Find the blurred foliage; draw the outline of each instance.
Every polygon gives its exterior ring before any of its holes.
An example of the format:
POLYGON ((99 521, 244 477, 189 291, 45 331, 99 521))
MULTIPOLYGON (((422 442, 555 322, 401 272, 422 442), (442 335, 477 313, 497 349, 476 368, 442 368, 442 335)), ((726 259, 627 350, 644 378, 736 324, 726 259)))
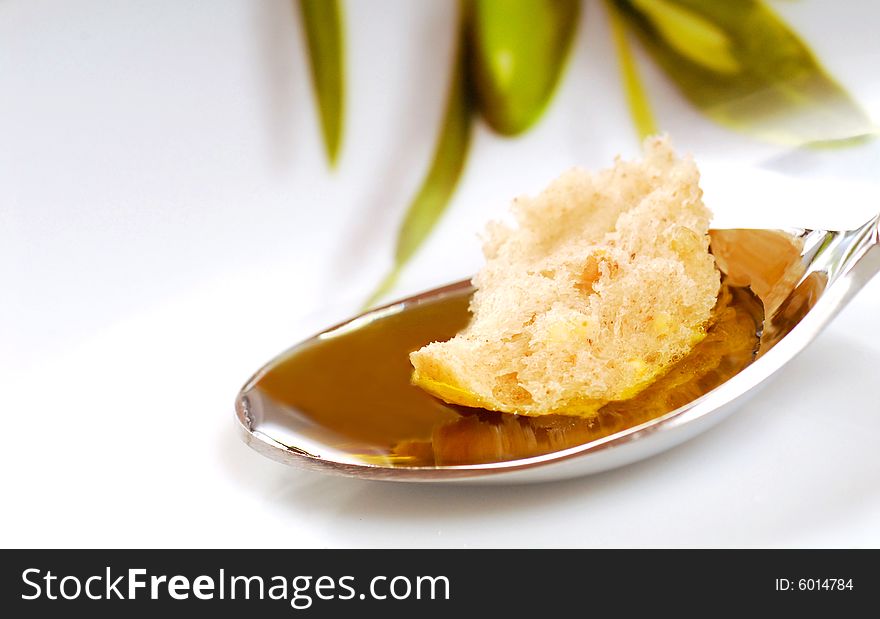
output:
POLYGON ((871 131, 870 122, 861 109, 823 69, 808 48, 764 3, 757 0, 728 0, 721 2, 698 0, 614 0, 621 14, 638 36, 647 51, 690 102, 718 123, 768 141, 793 145, 851 138, 871 131))
MULTIPOLYGON (((851 144, 874 130, 864 112, 825 70, 795 33, 762 0, 606 0, 622 81, 634 126, 641 137, 656 132, 658 126, 632 52, 630 34, 634 35, 654 61, 690 103, 715 122, 763 140, 794 145, 851 144)), ((400 226, 392 269, 368 301, 371 305, 391 290, 404 266, 427 238, 452 199, 467 158, 474 116, 479 115, 494 132, 511 137, 530 129, 543 115, 563 74, 580 18, 581 0, 460 0, 457 49, 452 68, 445 111, 430 167, 400 226)), ((313 81, 318 102, 325 145, 331 164, 335 163, 341 146, 344 103, 343 40, 339 0, 299 0, 307 37, 313 81)))
POLYGON ((393 267, 365 304, 369 306, 389 292, 393 287, 401 270, 428 236, 449 203, 454 192, 466 160, 472 125, 471 97, 466 76, 466 42, 462 35, 458 45, 446 108, 437 145, 430 168, 418 192, 408 208, 398 234, 393 267))
POLYGON ((639 137, 643 139, 648 136, 658 132, 656 120, 653 113, 631 49, 625 24, 619 11, 611 1, 607 3, 613 39, 617 53, 624 90, 633 123, 639 137))
POLYGON ((536 122, 546 107, 559 80, 576 31, 580 8, 579 0, 474 0, 466 4, 466 25, 470 56, 468 67, 480 113, 491 128, 502 135, 513 136, 523 132, 536 122))
POLYGON ((308 46, 311 73, 319 110, 323 139, 330 164, 335 166, 340 149, 342 139, 344 100, 343 37, 339 0, 298 0, 308 46))

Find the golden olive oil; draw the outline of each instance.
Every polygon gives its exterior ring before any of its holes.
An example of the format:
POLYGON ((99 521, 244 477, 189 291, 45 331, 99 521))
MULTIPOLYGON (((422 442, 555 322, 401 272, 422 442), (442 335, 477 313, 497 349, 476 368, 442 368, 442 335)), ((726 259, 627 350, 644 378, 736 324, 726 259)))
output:
POLYGON ((754 361, 764 317, 762 303, 747 289, 723 284, 706 336, 691 352, 635 398, 607 404, 592 418, 558 416, 528 417, 446 405, 410 383, 411 366, 407 354, 430 342, 449 339, 465 326, 469 319, 468 305, 473 289, 463 288, 409 305, 398 311, 378 312, 370 318, 327 332, 294 349, 257 380, 256 390, 296 416, 320 427, 333 437, 334 447, 369 463, 409 467, 499 462, 545 454, 590 442, 645 422, 669 412, 712 390, 754 361))

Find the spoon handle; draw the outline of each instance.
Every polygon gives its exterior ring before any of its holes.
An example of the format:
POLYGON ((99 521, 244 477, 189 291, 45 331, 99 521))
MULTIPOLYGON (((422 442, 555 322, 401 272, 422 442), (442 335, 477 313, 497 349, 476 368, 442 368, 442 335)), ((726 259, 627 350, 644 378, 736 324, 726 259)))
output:
POLYGON ((880 271, 880 213, 869 221, 855 230, 849 231, 844 234, 844 240, 848 242, 845 251, 841 254, 840 269, 840 276, 852 280, 853 293, 857 291, 880 271))

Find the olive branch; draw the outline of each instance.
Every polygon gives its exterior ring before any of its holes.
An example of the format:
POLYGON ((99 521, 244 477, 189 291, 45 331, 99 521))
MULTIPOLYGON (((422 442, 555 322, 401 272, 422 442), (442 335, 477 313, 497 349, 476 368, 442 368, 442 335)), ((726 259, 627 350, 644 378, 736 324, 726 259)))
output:
MULTIPOLYGON (((713 121, 762 140, 793 145, 847 143, 874 132, 868 117, 846 91, 826 72, 802 40, 761 0, 605 0, 628 106, 635 129, 641 137, 657 132, 658 124, 632 52, 634 43, 642 47, 688 102, 713 121)), ((565 70, 582 9, 581 0, 460 0, 456 51, 449 82, 446 106, 430 166, 400 225, 391 269, 366 302, 371 306, 393 289, 401 272, 433 230, 450 203, 467 159, 472 128, 478 118, 500 135, 517 136, 532 127, 544 113, 565 70)), ((343 20, 339 0, 299 0, 324 143, 330 164, 334 166, 342 145, 344 106, 344 77, 343 20)))

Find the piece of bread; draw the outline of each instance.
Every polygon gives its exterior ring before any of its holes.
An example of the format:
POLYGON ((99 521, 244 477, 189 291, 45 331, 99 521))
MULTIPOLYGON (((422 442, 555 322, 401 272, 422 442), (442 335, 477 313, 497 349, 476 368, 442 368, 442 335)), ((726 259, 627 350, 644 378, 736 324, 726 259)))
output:
POLYGON ((703 338, 719 289, 720 277, 708 248, 709 210, 702 204, 698 170, 690 158, 677 158, 666 138, 646 139, 642 162, 615 161, 614 167, 593 174, 577 169, 565 173, 536 198, 518 198, 512 206, 518 227, 491 222, 484 240, 485 265, 473 280, 476 289, 470 308, 473 316, 468 326, 449 341, 432 343, 411 354, 414 383, 448 403, 527 415, 560 414, 589 416, 605 403, 634 397, 703 338))

